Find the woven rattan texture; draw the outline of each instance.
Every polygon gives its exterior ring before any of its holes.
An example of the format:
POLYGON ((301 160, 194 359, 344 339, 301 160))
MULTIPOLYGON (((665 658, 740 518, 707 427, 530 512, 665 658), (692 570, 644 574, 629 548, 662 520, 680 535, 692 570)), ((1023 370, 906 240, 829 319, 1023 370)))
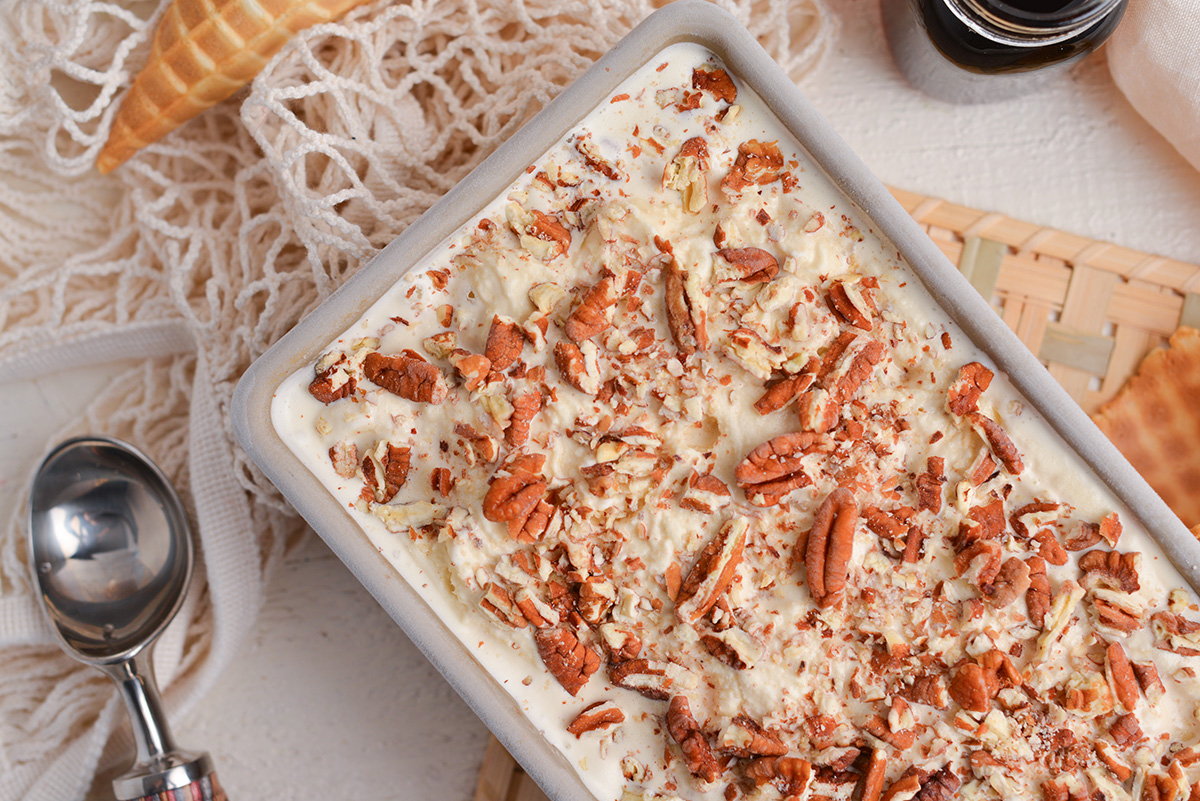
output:
POLYGON ((1162 344, 1181 325, 1200 325, 1200 266, 1153 255, 897 189, 890 190, 897 199, 1039 359, 1090 415, 1118 392, 1150 351, 1162 344))

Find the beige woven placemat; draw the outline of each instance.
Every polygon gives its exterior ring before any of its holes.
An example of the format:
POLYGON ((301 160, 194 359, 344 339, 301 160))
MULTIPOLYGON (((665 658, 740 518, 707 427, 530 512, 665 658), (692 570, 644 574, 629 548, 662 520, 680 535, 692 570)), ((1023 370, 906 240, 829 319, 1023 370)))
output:
MULTIPOLYGON (((984 212, 892 187, 894 196, 1028 347, 1090 415, 1117 393, 1149 352, 1160 345, 1181 325, 1200 327, 1200 267, 991 213, 984 212)), ((546 801, 546 797, 497 740, 491 738, 482 766, 474 801, 546 801)))

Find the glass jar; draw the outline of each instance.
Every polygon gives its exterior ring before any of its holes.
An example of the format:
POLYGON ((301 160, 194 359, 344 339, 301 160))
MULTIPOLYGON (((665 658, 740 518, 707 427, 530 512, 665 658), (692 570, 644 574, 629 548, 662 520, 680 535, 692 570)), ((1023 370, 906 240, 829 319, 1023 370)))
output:
POLYGON ((1103 43, 1118 25, 1128 0, 881 0, 885 31, 897 66, 912 85, 935 98, 958 103, 976 103, 1009 98, 1034 90, 1103 43))

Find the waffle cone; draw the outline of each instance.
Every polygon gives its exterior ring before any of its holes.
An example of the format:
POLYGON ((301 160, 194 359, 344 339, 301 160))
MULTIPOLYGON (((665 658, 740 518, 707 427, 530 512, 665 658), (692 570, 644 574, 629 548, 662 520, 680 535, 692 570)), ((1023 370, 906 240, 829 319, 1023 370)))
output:
POLYGON ((1200 536, 1200 374, 1200 329, 1180 328, 1170 339, 1169 348, 1155 350, 1145 358, 1137 373, 1117 395, 1100 409, 1093 419, 1177 515, 1200 536))
POLYGON ((157 26, 150 57, 124 99, 95 166, 105 175, 131 157, 137 150, 157 140, 211 106, 233 95, 256 75, 294 33, 311 25, 332 20, 366 0, 174 0, 157 26))

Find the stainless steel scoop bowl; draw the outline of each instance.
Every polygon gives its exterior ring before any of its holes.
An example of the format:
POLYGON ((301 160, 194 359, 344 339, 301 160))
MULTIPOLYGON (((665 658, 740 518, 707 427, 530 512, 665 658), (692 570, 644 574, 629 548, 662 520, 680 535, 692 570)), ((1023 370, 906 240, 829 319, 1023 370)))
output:
POLYGON ((197 785, 187 798, 224 799, 207 754, 178 750, 168 729, 151 668, 150 647, 177 612, 183 600, 193 569, 193 543, 180 499, 167 478, 149 458, 125 442, 105 437, 84 437, 64 442, 45 458, 34 479, 29 502, 29 552, 31 568, 44 607, 63 648, 75 659, 98 668, 114 680, 130 714, 137 751, 135 766, 114 781, 115 796, 122 801, 148 797, 197 785))

